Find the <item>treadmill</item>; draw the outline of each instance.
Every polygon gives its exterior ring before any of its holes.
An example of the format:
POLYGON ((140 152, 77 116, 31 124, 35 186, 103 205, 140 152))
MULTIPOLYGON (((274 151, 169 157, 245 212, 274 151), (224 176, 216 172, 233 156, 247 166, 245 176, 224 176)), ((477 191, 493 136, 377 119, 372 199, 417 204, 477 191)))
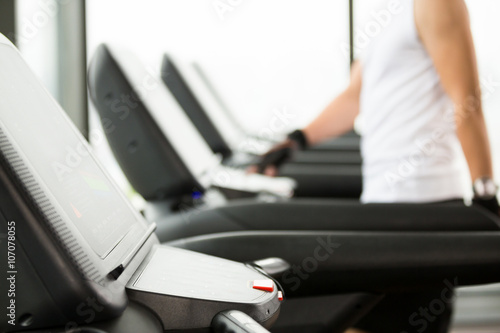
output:
MULTIPOLYGON (((208 161, 210 155, 219 155, 219 164, 228 172, 242 174, 236 179, 251 179, 244 169, 225 164, 223 156, 229 157, 230 151, 223 148, 219 150, 227 153, 215 153, 210 147, 210 143, 205 141, 200 133, 193 125, 171 93, 161 88, 161 79, 150 78, 156 87, 147 91, 141 87, 141 81, 150 73, 134 73, 137 61, 133 61, 133 56, 125 50, 112 46, 101 45, 97 50, 89 69, 89 91, 105 127, 108 120, 117 120, 121 126, 113 125, 113 133, 107 133, 107 138, 114 153, 122 168, 134 187, 144 196, 140 188, 145 181, 134 181, 135 177, 148 178, 140 174, 140 160, 133 157, 124 144, 133 145, 133 140, 147 142, 147 147, 154 146, 161 150, 158 136, 170 136, 169 140, 176 143, 179 154, 191 156, 198 161, 196 168, 203 169, 202 165, 208 161), (174 124, 170 118, 175 113, 175 119, 184 119, 174 124), (130 96, 129 106, 120 96, 130 96), (137 171, 126 171, 134 166, 137 171), (163 100, 163 106, 157 99, 163 100), (163 110, 170 109, 170 114, 163 110), (150 123, 156 121, 156 125, 150 123)), ((284 170, 281 176, 293 179, 295 183, 293 196, 336 197, 358 198, 361 191, 361 166, 339 165, 308 165, 290 164, 284 170)), ((134 154, 141 154, 142 158, 148 157, 157 160, 163 158, 151 156, 150 152, 152 148, 142 152, 141 148, 134 150, 134 154)), ((158 175, 170 163, 166 157, 163 163, 156 162, 158 175)), ((260 177, 260 183, 275 183, 269 177, 265 178, 260 177)), ((167 156, 163 153, 159 156, 167 156)))
POLYGON ((176 239, 221 232, 236 232, 250 230, 359 230, 382 231, 401 228, 408 224, 409 228, 430 228, 434 230, 444 230, 458 228, 457 221, 470 222, 477 226, 481 208, 467 207, 461 203, 424 205, 412 204, 374 204, 362 205, 356 200, 340 199, 290 198, 291 185, 286 179, 270 178, 260 175, 245 175, 237 172, 231 175, 232 169, 217 164, 215 168, 223 173, 211 172, 215 156, 189 120, 169 91, 146 71, 138 59, 124 49, 113 49, 101 44, 89 66, 89 93, 100 115, 108 141, 117 160, 131 184, 148 203, 145 214, 148 219, 157 221, 158 227, 157 233, 162 242, 176 239), (135 90, 147 75, 153 87, 140 98, 135 90), (133 108, 118 108, 114 101, 120 101, 121 96, 129 96, 133 103, 133 108), (114 125, 106 129, 107 122, 114 125), (260 185, 248 185, 254 182, 260 185))
MULTIPOLYGON (((244 168, 260 160, 258 156, 268 151, 277 142, 270 140, 247 136, 240 126, 235 125, 234 117, 228 117, 217 101, 204 83, 198 77, 189 68, 185 67, 171 55, 165 55, 162 64, 162 79, 202 136, 207 142, 213 152, 221 154, 225 165, 244 168)), ((284 164, 279 170, 279 175, 297 180, 296 197, 334 197, 359 198, 362 188, 360 142, 359 136, 350 131, 345 137, 341 137, 305 151, 297 152, 292 161, 284 164)))
MULTIPOLYGON (((237 150, 252 152, 256 154, 261 154, 266 152, 275 144, 279 142, 274 136, 266 135, 266 133, 250 134, 235 117, 215 87, 215 86, 201 66, 195 62, 190 65, 196 74, 190 75, 188 68, 182 68, 176 60, 170 55, 165 55, 165 62, 172 61, 172 66, 182 70, 184 78, 188 80, 190 88, 206 109, 208 115, 212 118, 218 129, 224 136, 228 142, 243 142, 237 150), (249 146, 257 149, 245 149, 249 146), (231 135, 228 139, 225 137, 231 135)), ((315 160, 317 164, 322 162, 321 157, 324 163, 340 163, 353 164, 357 163, 356 158, 360 161, 361 156, 354 153, 359 153, 360 145, 360 136, 354 131, 350 131, 342 136, 328 141, 313 147, 309 147, 307 151, 310 161, 315 160), (318 153, 325 152, 337 152, 339 153, 326 156, 318 153)), ((308 163, 307 159, 296 158, 293 163, 308 163)))
MULTIPOLYGON (((177 240, 177 249, 159 244, 153 232, 155 225, 146 221, 134 211, 94 157, 88 145, 58 105, 38 82, 13 45, 0 35, 0 232, 15 244, 15 260, 2 260, 2 270, 15 276, 16 286, 14 325, 9 324, 7 315, 0 322, 1 331, 69 332, 76 331, 91 333, 114 332, 222 332, 266 332, 258 323, 268 326, 276 319, 280 306, 278 286, 268 274, 281 275, 286 290, 287 277, 294 272, 261 262, 265 270, 180 249, 190 247, 203 248, 207 251, 224 251, 226 256, 255 257, 262 253, 285 253, 294 265, 310 259, 320 244, 325 251, 337 251, 339 255, 321 256, 317 266, 295 290, 304 295, 312 280, 315 285, 310 292, 337 295, 343 304, 331 303, 334 315, 327 332, 340 332, 354 323, 380 299, 382 293, 397 289, 417 289, 440 285, 443 278, 449 278, 458 285, 472 285, 500 281, 500 236, 498 218, 481 209, 464 208, 457 217, 462 217, 436 228, 423 221, 401 221, 399 229, 383 223, 376 226, 380 232, 371 232, 369 226, 351 232, 329 230, 307 231, 222 233, 201 237, 177 240)), ((438 205, 432 208, 444 215, 448 211, 438 205)), ((280 332, 294 332, 291 326, 280 332)), ((1 242, 2 246, 13 246, 6 242, 1 242)))
POLYGON ((253 196, 260 192, 281 198, 292 197, 296 183, 291 179, 280 177, 269 177, 257 174, 249 175, 244 170, 232 168, 222 165, 219 154, 214 154, 174 98, 158 77, 153 77, 136 57, 126 49, 114 45, 112 55, 109 47, 102 46, 97 49, 97 56, 92 62, 89 69, 89 89, 90 95, 100 113, 104 131, 117 160, 135 189, 147 200, 167 199, 186 194, 202 195, 208 188, 216 188, 226 194, 226 197, 253 196), (143 172, 145 163, 153 169, 146 173, 143 172), (148 82, 148 90, 141 86, 146 77, 148 82), (119 64, 126 66, 126 70, 120 69, 119 64), (127 104, 121 100, 128 100, 130 105, 127 104))
MULTIPOLYGON (((223 112, 213 96, 190 68, 185 66, 171 55, 167 54, 163 57, 162 70, 162 79, 214 152, 220 153, 226 158, 225 163, 236 165, 244 165, 256 161, 255 157, 266 152, 275 144, 275 140, 263 140, 258 138, 246 136, 239 128, 234 126, 234 122, 223 112)), ((333 140, 336 144, 323 145, 320 150, 311 151, 307 150, 298 152, 290 163, 310 164, 315 165, 361 165, 360 146, 360 139, 352 137, 343 137, 333 140)), ((274 127, 278 126, 275 121, 274 127)))
POLYGON ((2 303, 6 306, 0 324, 1 332, 84 332, 91 333, 114 332, 269 332, 262 325, 270 327, 279 314, 281 296, 274 281, 261 271, 251 266, 160 244, 154 233, 155 224, 146 221, 135 211, 92 154, 89 146, 63 111, 38 81, 15 48, 4 36, 0 36, 0 233, 6 237, 1 243, 3 258, 0 265, 9 283, 2 283, 2 303))

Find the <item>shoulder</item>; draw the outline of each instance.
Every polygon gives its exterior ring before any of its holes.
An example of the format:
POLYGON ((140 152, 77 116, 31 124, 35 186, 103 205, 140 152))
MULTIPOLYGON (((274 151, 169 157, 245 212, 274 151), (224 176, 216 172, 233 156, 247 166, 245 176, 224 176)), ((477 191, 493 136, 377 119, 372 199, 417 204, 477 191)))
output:
POLYGON ((414 0, 415 12, 415 20, 419 31, 433 31, 434 33, 447 32, 451 29, 467 26, 469 25, 469 16, 466 4, 464 0, 414 0))
POLYGON ((447 16, 447 14, 455 14, 460 13, 467 12, 467 8, 465 0, 414 0, 415 7, 426 11, 435 10, 441 10, 438 14, 447 16))

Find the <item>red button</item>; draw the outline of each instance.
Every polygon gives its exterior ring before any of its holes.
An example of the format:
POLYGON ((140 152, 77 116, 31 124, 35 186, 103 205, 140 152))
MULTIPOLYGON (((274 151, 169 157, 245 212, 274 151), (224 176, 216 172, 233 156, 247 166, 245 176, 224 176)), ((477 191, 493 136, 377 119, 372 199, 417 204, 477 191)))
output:
POLYGON ((254 280, 253 283, 253 289, 256 289, 269 292, 273 292, 274 288, 274 284, 272 280, 268 279, 264 280, 254 280))
POLYGON ((278 297, 279 301, 283 301, 283 295, 281 291, 278 291, 278 297))

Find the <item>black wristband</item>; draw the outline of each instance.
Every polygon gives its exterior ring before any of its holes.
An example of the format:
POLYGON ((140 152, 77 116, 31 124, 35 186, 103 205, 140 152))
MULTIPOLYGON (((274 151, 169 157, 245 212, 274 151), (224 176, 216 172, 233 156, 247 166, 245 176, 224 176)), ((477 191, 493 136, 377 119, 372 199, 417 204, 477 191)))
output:
POLYGON ((296 142, 299 146, 302 151, 308 147, 307 137, 306 139, 304 132, 300 130, 296 130, 294 131, 288 135, 288 139, 289 139, 296 142))

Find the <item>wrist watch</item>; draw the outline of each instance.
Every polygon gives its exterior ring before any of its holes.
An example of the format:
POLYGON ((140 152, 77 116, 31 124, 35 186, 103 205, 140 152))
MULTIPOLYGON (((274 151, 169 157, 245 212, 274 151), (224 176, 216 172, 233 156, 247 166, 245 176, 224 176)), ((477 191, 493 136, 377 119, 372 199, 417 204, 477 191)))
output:
POLYGON ((474 198, 479 199, 491 199, 496 196, 498 189, 498 187, 493 180, 489 177, 481 177, 477 179, 476 179, 473 184, 473 188, 474 198))

